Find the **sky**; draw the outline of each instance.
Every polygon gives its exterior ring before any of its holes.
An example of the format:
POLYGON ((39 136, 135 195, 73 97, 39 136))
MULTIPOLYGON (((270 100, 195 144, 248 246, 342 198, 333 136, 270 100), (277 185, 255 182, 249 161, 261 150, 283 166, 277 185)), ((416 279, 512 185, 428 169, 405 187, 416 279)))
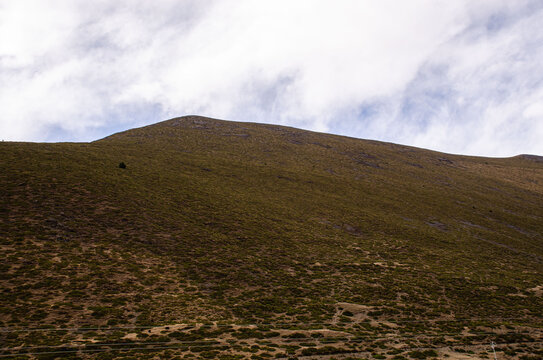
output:
POLYGON ((135 0, 87 1, 0 0, 0 139, 7 141, 93 141, 112 133, 184 115, 195 114, 223 119, 285 125, 311 130, 422 147, 450 153, 502 157, 526 153, 543 155, 543 0, 294 0, 169 0, 139 1, 135 0))

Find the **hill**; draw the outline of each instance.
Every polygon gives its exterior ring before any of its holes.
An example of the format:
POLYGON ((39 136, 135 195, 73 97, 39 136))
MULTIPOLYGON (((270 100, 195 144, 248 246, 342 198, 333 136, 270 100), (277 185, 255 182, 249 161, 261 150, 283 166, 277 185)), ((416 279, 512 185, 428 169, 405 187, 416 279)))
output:
POLYGON ((117 358, 190 357, 231 359, 280 357, 347 358, 490 358, 492 340, 501 359, 532 359, 541 358, 543 299, 543 164, 540 157, 527 155, 501 159, 450 155, 411 147, 311 132, 281 126, 230 122, 189 115, 117 134, 91 143, 0 143, 0 247, 3 260, 0 266, 0 356, 18 353, 31 357, 117 358))

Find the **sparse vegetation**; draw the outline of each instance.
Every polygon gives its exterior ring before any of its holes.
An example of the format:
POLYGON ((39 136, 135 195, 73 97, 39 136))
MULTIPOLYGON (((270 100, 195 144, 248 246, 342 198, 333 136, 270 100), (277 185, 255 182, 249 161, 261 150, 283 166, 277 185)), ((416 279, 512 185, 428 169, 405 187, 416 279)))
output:
POLYGON ((0 266, 0 329, 1 354, 60 350, 76 358, 217 358, 221 359, 299 357, 315 354, 329 359, 334 354, 370 359, 446 358, 447 351, 480 354, 496 341, 500 359, 540 358, 543 281, 543 164, 526 157, 495 159, 448 155, 397 145, 339 137, 276 126, 226 122, 197 117, 187 117, 117 134, 97 142, 76 144, 0 143, 0 245, 3 262, 0 266), (130 165, 129 171, 114 170, 120 158, 130 165))

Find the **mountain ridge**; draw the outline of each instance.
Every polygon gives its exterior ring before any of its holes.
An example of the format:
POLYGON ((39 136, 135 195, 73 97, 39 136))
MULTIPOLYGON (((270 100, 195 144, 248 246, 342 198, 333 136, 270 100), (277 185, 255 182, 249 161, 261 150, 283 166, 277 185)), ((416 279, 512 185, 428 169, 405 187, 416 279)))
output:
MULTIPOLYGON (((251 127, 275 128, 293 131, 310 133, 342 138, 393 145, 413 149, 425 150, 445 155, 492 159, 502 159, 519 158, 537 161, 543 160, 543 156, 535 154, 520 154, 503 157, 494 156, 490 157, 486 156, 478 155, 454 154, 441 151, 423 148, 410 145, 398 144, 392 142, 360 138, 351 136, 302 129, 286 125, 278 125, 274 124, 245 121, 241 122, 230 120, 226 120, 197 115, 183 115, 185 116, 176 117, 147 125, 117 132, 100 139, 92 141, 90 143, 102 141, 125 134, 158 126, 164 126, 170 124, 176 124, 170 126, 178 126, 184 122, 200 122, 200 126, 211 122, 216 124, 229 125, 237 124, 237 128, 242 128, 244 123, 251 127)), ((241 137, 244 134, 236 134, 241 137)))
MULTIPOLYGON (((504 343, 500 355, 513 359, 540 355, 536 341, 541 338, 543 246, 543 165, 529 157, 485 158, 447 154, 405 146, 264 124, 231 122, 190 115, 115 134, 91 143, 1 143, 1 247, 3 255, 0 327, 129 327, 115 335, 108 329, 81 337, 88 348, 93 341, 126 343, 125 335, 143 347, 148 340, 164 341, 179 354, 214 357, 287 356, 320 355, 324 359, 346 351, 381 358, 419 357, 418 348, 432 348, 426 357, 452 355, 451 348, 482 351, 492 341, 504 343), (330 344, 319 342, 316 330, 344 332, 346 338, 330 344), (193 349, 182 341, 215 340, 219 345, 193 349), (211 323, 233 326, 226 331, 201 325, 211 323), (193 324, 173 332, 163 327, 177 324, 193 324), (245 339, 258 348, 251 352, 239 342, 245 339), (153 331, 150 336, 132 326, 142 326, 153 331)), ((46 343, 75 347, 75 333, 46 333, 40 334, 46 343)), ((37 343, 32 332, 21 332, 14 339, 1 332, 2 342, 13 348, 37 343)), ((139 357, 154 356, 133 351, 139 357)), ((111 347, 101 347, 109 355, 111 347)))

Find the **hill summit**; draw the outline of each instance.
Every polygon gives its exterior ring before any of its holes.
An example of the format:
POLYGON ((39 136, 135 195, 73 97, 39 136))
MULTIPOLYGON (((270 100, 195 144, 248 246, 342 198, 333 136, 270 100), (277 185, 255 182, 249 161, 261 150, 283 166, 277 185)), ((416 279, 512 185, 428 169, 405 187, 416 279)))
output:
POLYGON ((457 356, 488 357, 491 341, 502 358, 534 359, 541 355, 541 315, 543 311, 543 164, 540 157, 528 155, 500 159, 452 155, 405 146, 312 132, 282 126, 224 121, 196 116, 187 116, 112 135, 91 143, 0 143, 0 245, 4 261, 0 265, 0 340, 3 344, 0 355, 22 354, 26 356, 71 355, 85 358, 198 356, 203 358, 336 357, 395 359, 457 356))

